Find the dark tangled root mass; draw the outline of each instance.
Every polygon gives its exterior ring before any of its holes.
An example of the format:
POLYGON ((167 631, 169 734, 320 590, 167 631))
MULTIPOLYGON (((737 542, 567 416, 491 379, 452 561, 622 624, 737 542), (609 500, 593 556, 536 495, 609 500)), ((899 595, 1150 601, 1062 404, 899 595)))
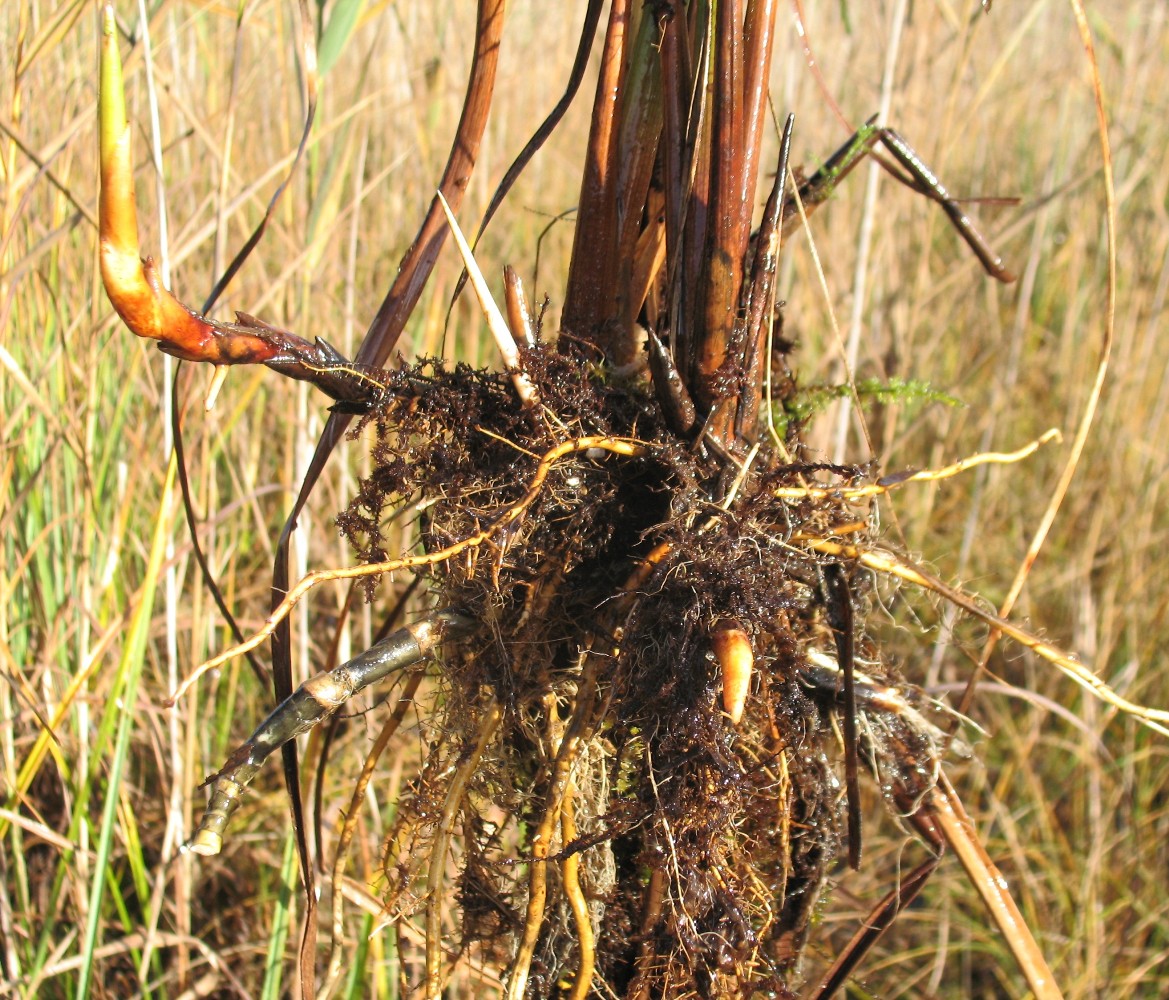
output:
POLYGON ((799 957, 828 870, 838 855, 841 793, 827 754, 834 751, 831 693, 810 682, 808 650, 835 651, 823 608, 823 557, 801 546, 800 539, 865 535, 865 513, 837 497, 778 499, 777 487, 856 484, 863 470, 799 463, 799 441, 762 445, 750 462, 671 435, 646 384, 615 379, 580 358, 542 347, 524 353, 525 371, 540 393, 540 405, 522 410, 507 376, 425 362, 400 370, 385 404, 365 420, 376 428, 373 471, 338 524, 364 560, 385 560, 385 528, 392 511, 414 511, 419 550, 441 550, 484 529, 525 496, 540 458, 562 442, 591 435, 640 442, 633 458, 594 449, 574 450, 555 463, 525 513, 487 540, 432 567, 437 603, 462 608, 481 624, 477 635, 443 652, 439 739, 400 809, 386 857, 392 903, 402 912, 423 895, 418 882, 462 761, 489 736, 458 799, 458 933, 446 943, 524 975, 528 997, 567 995, 583 961, 619 996, 785 996, 797 981, 799 957), (737 725, 723 709, 724 670, 712 652, 711 634, 731 627, 747 635, 755 657, 750 693, 737 725), (489 705, 498 723, 484 728, 489 705))

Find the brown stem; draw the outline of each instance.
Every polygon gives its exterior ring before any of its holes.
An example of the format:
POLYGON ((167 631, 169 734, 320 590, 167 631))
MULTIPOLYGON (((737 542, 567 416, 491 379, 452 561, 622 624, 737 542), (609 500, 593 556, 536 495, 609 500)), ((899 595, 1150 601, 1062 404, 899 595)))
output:
POLYGON ((649 973, 655 954, 652 935, 657 924, 661 917, 667 880, 667 875, 664 869, 656 868, 651 871, 649 881, 643 894, 644 904, 640 935, 642 940, 637 961, 637 972, 628 994, 630 1000, 645 1000, 649 995, 649 973))
POLYGON ((938 785, 931 789, 927 799, 928 811, 957 857, 997 925, 1037 1000, 1062 1000, 1062 993, 1029 927, 1008 891, 1007 882, 989 857, 958 797, 943 775, 938 785))
POLYGON ((629 0, 613 0, 603 49, 579 199, 571 268, 568 280, 562 319, 563 326, 576 337, 597 343, 604 351, 606 344, 605 322, 614 316, 613 276, 619 262, 615 259, 617 156, 617 133, 626 44, 630 18, 629 0))
MULTIPOLYGON (((742 0, 720 0, 715 12, 713 89, 711 97, 710 222, 706 242, 706 267, 703 284, 704 295, 703 324, 697 348, 697 368, 693 391, 700 410, 711 411, 721 396, 714 378, 725 362, 737 312, 742 275, 742 260, 748 241, 751 217, 750 200, 744 205, 743 65, 742 0)), ((724 409, 711 431, 722 444, 727 442, 729 410, 724 409)))

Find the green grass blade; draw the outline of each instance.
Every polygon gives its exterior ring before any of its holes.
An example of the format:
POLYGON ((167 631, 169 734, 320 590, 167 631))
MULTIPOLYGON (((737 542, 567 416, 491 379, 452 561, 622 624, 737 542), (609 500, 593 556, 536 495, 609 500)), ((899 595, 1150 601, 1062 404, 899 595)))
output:
POLYGON ((154 595, 160 574, 173 515, 173 491, 177 465, 172 453, 168 468, 145 576, 141 599, 133 614, 109 708, 119 712, 117 736, 108 778, 88 907, 88 913, 82 949, 82 963, 75 996, 82 999, 89 994, 95 952, 102 923, 101 912, 106 869, 109 865, 116 824, 119 786, 126 767, 131 734, 137 718, 133 710, 145 655, 154 595))
POLYGON ((297 884, 295 838, 290 834, 286 839, 281 869, 277 901, 274 913, 265 965, 265 973, 260 1000, 278 1000, 281 995, 283 960, 291 919, 291 907, 294 889, 297 884))
POLYGON ((350 38, 365 5, 365 0, 339 0, 333 6, 329 19, 322 33, 318 48, 318 66, 321 77, 325 76, 336 63, 350 38))

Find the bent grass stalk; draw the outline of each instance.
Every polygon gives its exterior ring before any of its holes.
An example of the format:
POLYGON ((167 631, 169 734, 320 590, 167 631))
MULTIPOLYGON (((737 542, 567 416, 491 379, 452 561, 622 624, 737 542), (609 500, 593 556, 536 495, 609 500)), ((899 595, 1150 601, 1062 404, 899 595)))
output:
POLYGON ((801 537, 799 541, 814 551, 851 559, 875 571, 896 577, 938 594, 972 616, 983 621, 1058 668, 1067 676, 1101 701, 1136 719, 1155 732, 1169 737, 1169 711, 1141 705, 1124 698, 1083 664, 1057 647, 1039 638, 1016 624, 982 608, 972 596, 941 581, 910 561, 885 550, 864 548, 827 539, 801 537))

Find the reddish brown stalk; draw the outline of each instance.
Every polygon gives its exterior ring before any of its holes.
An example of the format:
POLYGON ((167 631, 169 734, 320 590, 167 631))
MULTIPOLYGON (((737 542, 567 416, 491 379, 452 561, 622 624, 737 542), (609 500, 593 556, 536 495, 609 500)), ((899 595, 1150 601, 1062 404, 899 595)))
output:
MULTIPOLYGON (((554 108, 543 121, 508 168, 492 196, 478 229, 472 247, 476 246, 505 198, 525 168, 559 124, 575 98, 585 74, 602 7, 601 0, 589 0, 585 14, 574 60, 564 92, 554 108)), ((460 295, 468 276, 463 272, 452 296, 452 302, 460 295)))
MULTIPOLYGON (((703 320, 696 353, 697 365, 692 389, 700 409, 711 411, 723 394, 716 380, 726 359, 737 312, 742 275, 742 259, 747 246, 751 220, 750 203, 744 204, 744 175, 745 171, 743 103, 744 58, 743 11, 741 0, 721 0, 715 11, 711 104, 710 221, 706 241, 706 266, 703 283, 703 320)), ((729 410, 724 408, 711 430, 716 439, 725 442, 729 435, 729 410)))
POLYGON ((686 10, 676 3, 658 19, 662 31, 660 54, 663 94, 662 170, 666 218, 666 260, 667 288, 663 307, 668 319, 669 351, 676 360, 675 368, 689 371, 701 261, 701 243, 705 225, 707 178, 700 164, 705 162, 706 144, 699 145, 704 94, 696 92, 691 30, 686 10))
MULTIPOLYGON (((704 89, 696 106, 689 108, 691 120, 688 124, 689 154, 687 186, 684 192, 685 221, 675 292, 679 307, 676 357, 679 369, 689 375, 693 368, 696 345, 702 331, 703 277, 705 269, 706 235, 711 216, 709 205, 710 191, 710 151, 709 130, 704 105, 707 99, 704 89)), ((696 68, 696 75, 702 70, 696 68)))
MULTIPOLYGON (((766 113, 771 60, 778 0, 748 0, 744 30, 744 97, 743 120, 744 159, 742 197, 745 206, 752 206, 756 197, 762 140, 769 119, 766 113)), ((746 223, 750 226, 750 214, 746 223)))
POLYGON ((822 980, 813 996, 817 1000, 823 1000, 834 995, 901 912, 918 896, 949 847, 958 858, 1017 962, 1034 995, 1042 1000, 1061 1000, 1062 994, 1048 965, 1028 926, 1010 895, 1006 881, 987 853, 960 801, 943 773, 936 784, 921 797, 902 787, 893 792, 898 806, 933 855, 904 878, 872 910, 822 980))
MULTIPOLYGON (((624 264, 613 272, 617 282, 616 324, 608 340, 608 356, 616 366, 625 366, 632 363, 641 346, 632 330, 642 303, 635 276, 636 268, 628 266, 635 258, 652 175, 654 171, 662 125, 661 77, 653 45, 659 34, 656 22, 650 17, 642 16, 623 87, 618 138, 616 205, 617 242, 615 260, 624 264)), ((648 226, 653 227, 655 220, 651 217, 648 226)))
POLYGON ((916 899, 940 862, 941 855, 928 859, 903 878, 899 878, 896 886, 882 898, 862 923, 824 977, 812 996, 812 1000, 826 1000, 836 994, 864 958, 902 911, 916 899))
MULTIPOLYGON (((474 169, 492 101, 504 24, 506 0, 478 0, 476 46, 461 115, 447 163, 438 188, 453 212, 457 213, 474 169)), ((418 300, 434 266, 446 236, 447 225, 438 195, 432 200, 425 219, 399 266, 398 274, 368 330, 356 358, 359 364, 381 366, 386 362, 418 300)), ((322 440, 330 436, 327 428, 322 440)))
POLYGON ((780 227, 784 214, 784 196, 795 116, 788 115, 782 137, 776 175, 764 211, 757 238, 751 273, 742 341, 742 353, 747 365, 745 384, 739 400, 736 416, 736 435, 741 439, 751 439, 756 431, 766 368, 766 353, 769 349, 767 333, 774 304, 773 291, 781 237, 780 227))
POLYGON ((685 216, 685 194, 689 183, 684 171, 688 160, 686 139, 688 98, 693 83, 689 55, 689 42, 684 11, 672 7, 658 19, 661 33, 659 45, 663 99, 663 132, 660 144, 664 193, 668 269, 672 275, 680 247, 681 232, 685 216))
MULTIPOLYGON (((779 245, 771 246, 771 236, 777 235, 774 226, 768 227, 766 218, 761 226, 748 285, 741 292, 739 306, 750 307, 751 316, 746 325, 736 322, 732 356, 742 361, 745 376, 732 411, 735 437, 742 439, 753 438, 758 419, 763 374, 765 367, 766 338, 761 336, 763 312, 770 307, 770 293, 779 245)), ((749 230, 758 181, 760 153, 764 129, 777 0, 748 0, 744 32, 744 161, 741 198, 749 230)), ((781 156, 782 166, 773 186, 772 197, 781 199, 786 173, 786 150, 781 156)), ((790 150, 790 136, 785 146, 790 150)))
POLYGON ((629 29, 629 0, 613 0, 605 37, 579 199, 571 268, 566 289, 562 325, 575 338, 593 342, 608 356, 611 331, 607 329, 615 318, 614 281, 620 262, 616 259, 615 242, 617 229, 616 176, 617 133, 627 34, 629 29))

